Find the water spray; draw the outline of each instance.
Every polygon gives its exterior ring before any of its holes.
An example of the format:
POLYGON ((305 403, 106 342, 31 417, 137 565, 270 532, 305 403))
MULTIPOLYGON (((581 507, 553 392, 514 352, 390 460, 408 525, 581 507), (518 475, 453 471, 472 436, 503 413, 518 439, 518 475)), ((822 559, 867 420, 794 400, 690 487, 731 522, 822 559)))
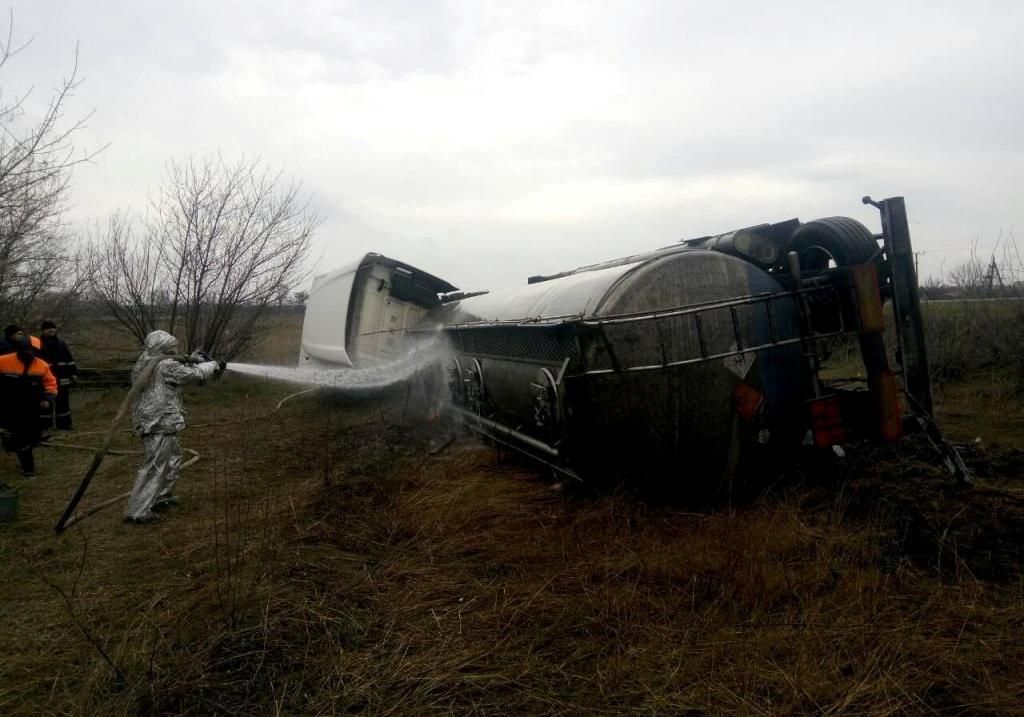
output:
POLYGON ((392 361, 364 368, 319 368, 293 367, 229 362, 225 370, 241 374, 293 383, 323 387, 338 391, 363 391, 383 389, 409 380, 436 361, 442 351, 442 341, 437 335, 421 342, 405 355, 392 361))

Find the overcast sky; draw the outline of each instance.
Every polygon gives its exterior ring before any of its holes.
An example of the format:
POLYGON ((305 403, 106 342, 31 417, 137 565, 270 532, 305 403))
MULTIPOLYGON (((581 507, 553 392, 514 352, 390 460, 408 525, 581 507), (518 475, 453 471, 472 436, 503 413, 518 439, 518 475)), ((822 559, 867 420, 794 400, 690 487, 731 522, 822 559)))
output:
POLYGON ((17 0, 12 4, 16 39, 33 41, 0 75, 5 93, 33 86, 38 101, 69 72, 78 43, 81 84, 68 115, 95 113, 77 143, 89 150, 110 144, 91 165, 75 171, 72 221, 82 224, 121 208, 143 211, 172 159, 220 154, 228 160, 257 156, 300 181, 327 218, 315 241, 321 272, 373 250, 402 259, 470 290, 523 284, 526 278, 760 222, 846 214, 878 228, 877 213, 860 205, 859 197, 905 195, 924 276, 953 267, 976 239, 984 250, 1024 224, 1021 190, 1024 147, 1024 2, 906 1, 644 2, 328 1, 206 0, 201 2, 17 0))

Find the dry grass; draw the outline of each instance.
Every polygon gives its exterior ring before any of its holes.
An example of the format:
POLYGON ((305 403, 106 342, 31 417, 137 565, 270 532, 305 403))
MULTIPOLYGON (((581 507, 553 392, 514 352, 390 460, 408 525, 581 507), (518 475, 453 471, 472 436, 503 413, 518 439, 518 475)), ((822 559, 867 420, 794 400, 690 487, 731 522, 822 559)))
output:
MULTIPOLYGON (((84 359, 88 368, 123 368, 132 364, 140 351, 139 343, 112 317, 79 318, 61 329, 61 335, 69 344, 81 364, 84 359)), ((284 365, 295 364, 298 359, 303 315, 301 309, 296 306, 269 310, 265 329, 242 354, 237 357, 237 361, 259 361, 265 363, 284 365)))
POLYGON ((1020 394, 1024 389, 1024 298, 1018 296, 1014 299, 1004 300, 937 301, 925 303, 923 307, 928 333, 929 362, 935 379, 942 382, 961 382, 972 379, 982 384, 998 374, 1000 383, 1006 383, 1020 394))
MULTIPOLYGON (((433 457, 426 448, 443 438, 444 427, 417 419, 421 408, 400 390, 371 402, 304 398, 262 421, 185 432, 185 444, 204 455, 182 482, 185 505, 162 524, 143 528, 121 525, 115 512, 100 513, 58 539, 50 529, 87 460, 87 454, 43 453, 41 477, 23 487, 20 522, 0 527, 0 714, 793 714, 1021 714, 1024 700, 1024 550, 1024 504, 1017 442, 970 457, 989 466, 989 477, 972 496, 950 492, 928 457, 912 442, 887 451, 856 451, 835 477, 795 478, 744 505, 704 510, 646 502, 627 493, 596 495, 556 489, 531 464, 465 439, 433 457), (48 580, 68 594, 69 607, 48 580)), ((292 389, 232 376, 189 395, 195 423, 235 421, 264 411, 292 389)), ((125 489, 134 462, 128 456, 108 462, 87 499, 98 501, 125 489)), ((81 427, 101 427, 120 394, 109 392, 79 397, 81 427)))
POLYGON ((311 674, 304 670, 293 695, 317 695, 318 702, 285 702, 286 712, 365 711, 376 713, 579 713, 886 714, 974 703, 979 713, 1012 709, 1021 694, 1021 646, 1012 626, 1021 618, 1019 590, 991 590, 971 580, 952 584, 911 563, 896 562, 885 552, 890 533, 879 517, 847 522, 841 499, 826 509, 801 490, 728 513, 692 514, 669 508, 653 508, 624 496, 578 498, 562 496, 490 451, 471 449, 417 471, 379 511, 366 508, 380 498, 376 482, 365 496, 346 487, 319 504, 314 554, 330 544, 350 560, 327 573, 346 576, 339 585, 326 581, 320 559, 313 571, 291 575, 310 584, 284 613, 311 611, 321 617, 317 653, 325 658, 311 674), (979 693, 973 682, 983 677, 989 685, 979 693), (312 606, 306 596, 320 593, 324 597, 312 606))

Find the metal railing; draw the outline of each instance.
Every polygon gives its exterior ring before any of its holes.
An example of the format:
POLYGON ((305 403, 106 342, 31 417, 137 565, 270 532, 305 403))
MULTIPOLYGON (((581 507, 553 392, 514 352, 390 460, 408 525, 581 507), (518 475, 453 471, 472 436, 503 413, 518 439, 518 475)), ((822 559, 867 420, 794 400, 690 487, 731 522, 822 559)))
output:
POLYGON ((797 291, 770 292, 660 311, 608 316, 577 321, 578 335, 584 343, 589 329, 604 348, 611 366, 598 368, 587 365, 589 351, 581 350, 581 368, 572 376, 584 376, 665 369, 733 357, 779 347, 838 336, 849 332, 844 321, 838 288, 829 285, 801 289, 797 291), (633 363, 623 360, 608 335, 608 327, 649 324, 654 332, 660 353, 660 361, 633 363), (689 321, 689 335, 696 337, 696 355, 679 358, 671 358, 663 326, 666 320, 679 318, 689 321), (825 297, 819 305, 834 308, 834 330, 816 331, 811 327, 805 335, 801 335, 797 318, 814 297, 825 297), (764 340, 746 341, 743 337, 756 333, 745 330, 739 309, 746 306, 764 308, 763 325, 768 330, 764 340), (705 319, 710 313, 728 311, 727 332, 732 343, 728 350, 712 349, 711 323, 705 319), (773 307, 776 302, 792 303, 792 329, 780 334, 779 319, 773 307))

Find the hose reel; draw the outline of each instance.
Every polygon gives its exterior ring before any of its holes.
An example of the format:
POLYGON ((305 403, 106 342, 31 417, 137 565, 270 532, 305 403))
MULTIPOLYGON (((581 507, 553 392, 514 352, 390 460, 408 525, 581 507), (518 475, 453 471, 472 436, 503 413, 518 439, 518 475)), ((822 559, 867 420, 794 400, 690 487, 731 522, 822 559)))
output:
POLYGON ((465 366, 457 358, 453 357, 448 367, 448 379, 450 399, 454 405, 479 414, 483 409, 485 395, 484 382, 484 371, 482 365, 476 358, 471 358, 465 366))
POLYGON ((559 442, 564 434, 564 406, 558 380, 548 368, 539 369, 531 386, 534 398, 534 420, 536 428, 551 442, 559 442))

